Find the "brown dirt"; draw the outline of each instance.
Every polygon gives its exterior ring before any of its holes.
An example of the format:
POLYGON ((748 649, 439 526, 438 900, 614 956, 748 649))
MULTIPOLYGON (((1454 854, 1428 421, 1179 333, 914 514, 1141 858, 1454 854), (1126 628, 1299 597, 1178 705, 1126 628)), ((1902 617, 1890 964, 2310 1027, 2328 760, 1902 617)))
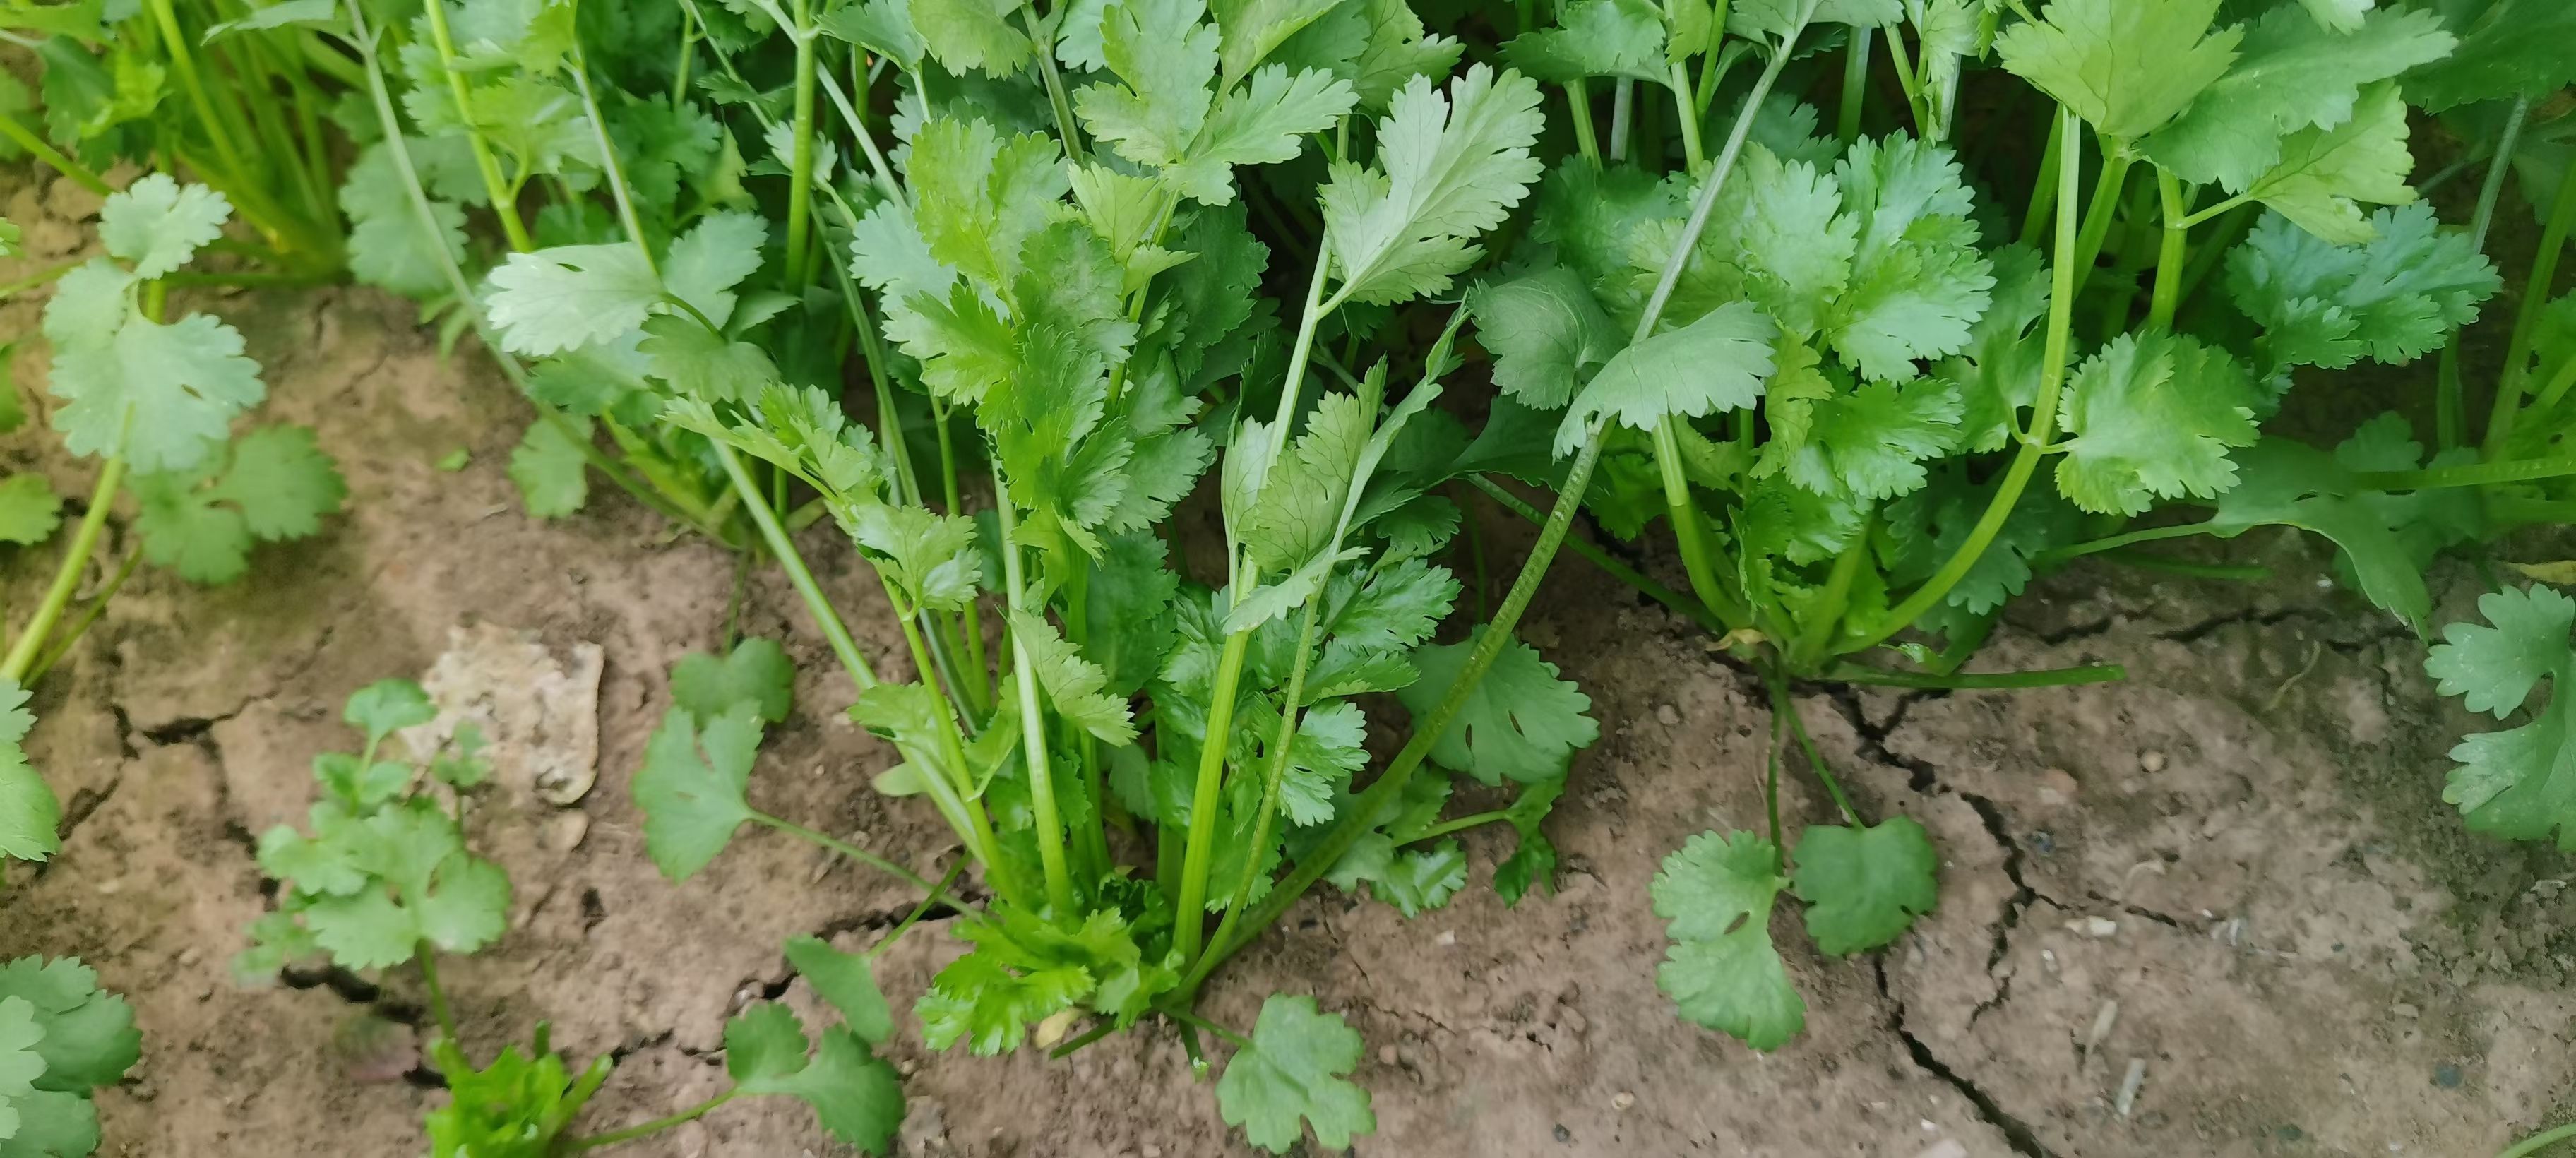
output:
MULTIPOLYGON (((1944 850, 1942 909, 1885 955, 1825 961, 1779 917, 1811 1028, 1768 1057, 1674 1019, 1652 978, 1665 941, 1644 892, 1659 857, 1705 826, 1757 824, 1766 711, 1749 677, 1712 659, 1694 631, 1567 561, 1526 631, 1592 695, 1603 727, 1550 827, 1565 857, 1561 892, 1505 910, 1483 886, 1501 840, 1472 835, 1473 887, 1449 907, 1406 922, 1385 906, 1315 895, 1210 987, 1209 1016, 1241 1026, 1270 991, 1310 993, 1361 1031, 1381 1130, 1353 1152, 1423 1158, 1541 1155, 2478 1155, 2565 1109, 2576 1077, 2569 1050, 2576 901, 2554 883, 2564 858, 2465 838, 2438 798, 2443 750, 2469 720, 2431 696, 2415 641, 2312 582, 2321 561, 2304 543, 2254 536, 2236 548, 2295 577, 2252 589, 2084 570, 2031 599, 1980 666, 2126 662, 2129 682, 2083 689, 1949 695, 1811 690, 1798 708, 1867 811, 1921 819, 1944 850), (2112 1105, 2133 1060, 2146 1070, 2128 1117, 2112 1105)), ((363 294, 225 302, 276 387, 270 416, 315 424, 350 476, 352 505, 316 542, 266 551, 247 584, 209 592, 147 573, 39 693, 34 753, 75 817, 61 858, 11 880, 0 955, 79 953, 136 1004, 147 1048, 135 1075, 100 1097, 109 1155, 377 1158, 420 1153, 417 1117, 444 1094, 396 1080, 345 1044, 365 1019, 419 1020, 413 980, 242 990, 226 965, 264 899, 252 834, 302 813, 312 753, 345 743, 337 704, 363 682, 424 669, 457 623, 491 623, 604 648, 600 777, 577 848, 548 848, 537 807, 487 807, 473 833, 518 882, 517 920, 498 950, 446 967, 470 1045, 483 1054, 549 1020, 563 1047, 623 1058, 590 1121, 634 1121, 715 1089, 722 1018, 764 992, 811 1004, 778 949, 797 932, 869 944, 909 906, 904 889, 777 838, 745 837, 698 880, 672 887, 647 864, 625 780, 661 707, 665 665, 722 634, 732 560, 698 542, 667 542, 647 515, 613 495, 565 523, 526 520, 502 471, 524 412, 471 352, 442 363, 402 306, 363 294), (463 445, 473 465, 451 476, 431 464, 463 445)), ((905 1154, 1122 1156, 1244 1154, 1168 1033, 1139 1031, 1062 1061, 928 1054, 912 1027, 896 1048, 912 1100, 905 1154)), ((798 714, 765 749, 753 790, 761 805, 928 870, 955 852, 929 811, 866 789, 893 754, 839 717, 846 691, 782 581, 753 580, 746 628, 784 637, 803 667, 798 714)), ((642 1158, 840 1154, 798 1105, 739 1103, 631 1152, 642 1158)), ((867 576, 821 532, 808 551, 881 668, 907 667, 867 576)), ((922 934, 891 952, 882 980, 905 1003, 957 944, 922 934)), ((77 494, 87 473, 22 435, 9 457, 77 494)), ((55 559, 47 549, 0 560, 6 593, 25 600, 55 559)), ((1821 819, 1823 801, 1797 777, 1792 811, 1821 819)), ((0 310, 7 333, 33 330, 32 306, 0 310)), ((32 354, 17 369, 30 398, 44 368, 32 354)))

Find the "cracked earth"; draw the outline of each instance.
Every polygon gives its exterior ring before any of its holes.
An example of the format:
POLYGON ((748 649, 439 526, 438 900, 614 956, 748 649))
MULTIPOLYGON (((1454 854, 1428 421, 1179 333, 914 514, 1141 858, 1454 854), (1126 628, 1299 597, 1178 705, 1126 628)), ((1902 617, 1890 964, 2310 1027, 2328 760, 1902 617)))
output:
MULTIPOLYGON (((2569 1104, 2576 913, 2559 856, 2467 839, 2438 799, 2444 751, 2467 721, 2430 695, 2412 639, 2315 581, 2325 560, 2299 541, 2252 535, 2229 550, 2283 576, 2258 587, 2084 569, 2046 584, 1978 661, 1982 670, 2122 662, 2130 680, 2091 688, 1955 694, 1804 688, 1795 706, 1865 813, 1917 818, 1943 849, 1942 907, 1887 953, 1840 961, 1813 956, 1784 905, 1777 929, 1810 1010, 1807 1034, 1767 1057, 1673 1019, 1652 978, 1665 941, 1644 890, 1660 857, 1702 827, 1758 825, 1767 709, 1752 679, 1709 654, 1696 631, 1566 560, 1524 633, 1591 694, 1603 728, 1550 825, 1564 858, 1559 891, 1505 910, 1484 886, 1501 841, 1470 834, 1471 890, 1416 921, 1336 895, 1311 896, 1209 989, 1209 1015, 1245 1025, 1269 991, 1310 992, 1361 1030, 1380 1129, 1356 1154, 1427 1158, 1539 1155, 2046 1156, 2486 1153, 2569 1104)), ((472 839, 512 870, 514 929, 496 951, 444 967, 472 1050, 483 1055, 549 1021, 560 1047, 620 1058, 592 1121, 629 1122, 705 1097, 721 1080, 720 1023, 748 999, 813 1003, 778 948, 797 932, 863 948, 911 908, 903 887, 781 839, 749 834, 697 880, 672 887, 649 867, 625 781, 661 708, 665 666, 721 637, 733 578, 728 556, 661 533, 614 495, 582 519, 540 526, 521 517, 502 469, 524 416, 471 353, 442 364, 400 304, 326 293, 232 311, 270 372, 276 417, 315 424, 350 476, 352 507, 320 540, 266 553, 248 585, 209 593, 143 577, 39 693, 33 754, 68 801, 65 854, 12 883, 0 954, 79 953, 137 1005, 147 1053, 132 1079, 100 1095, 109 1155, 388 1158, 419 1153, 418 1114, 444 1096, 411 1062, 422 998, 410 976, 296 975, 256 990, 232 982, 227 962, 270 891, 250 857, 256 833, 304 812, 312 754, 346 743, 338 702, 363 682, 425 669, 454 625, 485 622, 602 648, 600 780, 569 827, 549 804, 503 794, 474 813, 472 839), (462 445, 473 465, 450 476, 431 464, 462 445)), ((913 1027, 895 1047, 914 1106, 901 1143, 907 1155, 1195 1157, 1244 1153, 1168 1034, 1123 1034, 1063 1062, 928 1054, 913 1027)), ((763 751, 754 804, 937 874, 957 852, 933 817, 865 787, 894 755, 839 718, 846 691, 782 582, 752 579, 744 629, 785 638, 802 665, 798 714, 763 751)), ((631 1152, 645 1158, 838 1155, 799 1106, 738 1103, 631 1152)), ((808 549, 883 670, 906 670, 871 583, 820 535, 808 549)), ((881 980, 905 1004, 958 948, 935 919, 886 956, 881 980)), ((1788 809, 1821 820, 1829 807, 1793 759, 1788 809)), ((51 556, 0 563, 10 595, 33 589, 51 556)), ((80 493, 72 463, 17 461, 80 493)), ((2476 588, 2457 575, 2440 587, 2455 612, 2476 588)), ((18 363, 22 390, 41 382, 41 356, 18 363)))

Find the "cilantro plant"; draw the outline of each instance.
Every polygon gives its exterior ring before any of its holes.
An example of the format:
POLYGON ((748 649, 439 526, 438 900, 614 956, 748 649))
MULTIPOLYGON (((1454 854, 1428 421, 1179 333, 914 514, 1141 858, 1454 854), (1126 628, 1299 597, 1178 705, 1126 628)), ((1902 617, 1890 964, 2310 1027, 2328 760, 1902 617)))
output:
MULTIPOLYGON (((0 657, 0 856, 42 861, 58 850, 59 804, 19 747, 35 719, 26 709, 30 685, 65 657, 142 563, 165 567, 193 583, 224 584, 244 577, 255 544, 310 537, 345 498, 343 480, 308 428, 279 425, 235 431, 236 420, 263 400, 265 388, 237 330, 210 315, 195 313, 164 323, 168 288, 196 253, 219 237, 231 210, 222 194, 155 173, 104 199, 97 233, 105 252, 60 275, 44 311, 43 334, 52 346, 51 425, 71 454, 99 461, 95 483, 53 578, 0 657), (122 495, 135 499, 131 545, 82 606, 73 607, 122 495)), ((42 475, 24 472, 0 481, 0 539, 26 548, 43 544, 60 528, 62 502, 42 475)))
MULTIPOLYGON (((359 752, 317 755, 312 769, 321 791, 305 831, 282 825, 261 836, 258 853, 261 869, 282 883, 277 908, 252 924, 252 945, 235 960, 236 974, 247 983, 273 982, 282 971, 321 962, 363 974, 412 964, 427 994, 435 1032, 424 1053, 451 1094, 423 1123, 434 1158, 555 1158, 637 1140, 701 1117, 742 1096, 779 1094, 808 1103, 834 1138, 883 1154, 903 1116, 903 1098, 892 1065, 872 1052, 894 1030, 887 1004, 873 981, 868 958, 842 953, 813 937, 791 939, 785 957, 844 1020, 810 1034, 796 1014, 778 1002, 754 1003, 725 1026, 727 1089, 702 1102, 648 1122, 586 1134, 574 1131, 589 1100, 611 1079, 615 1059, 602 1055, 579 1067, 551 1047, 548 1027, 540 1022, 529 1049, 512 1042, 480 1065, 467 1052, 437 966, 441 953, 475 953, 506 936, 511 887, 504 869, 467 849, 468 804, 492 776, 479 732, 465 725, 438 751, 399 759, 387 746, 437 714, 422 688, 409 681, 389 678, 352 694, 342 717, 365 736, 359 752)), ((723 676, 694 685, 691 702, 715 705, 720 719, 759 711, 771 691, 759 687, 738 700, 723 676)))
POLYGON ((96 972, 75 958, 23 957, 0 964, 0 1155, 9 1158, 84 1158, 99 1148, 100 1134, 92 1093, 96 1088, 117 1083, 139 1058, 141 1038, 128 1002, 99 988, 96 972))

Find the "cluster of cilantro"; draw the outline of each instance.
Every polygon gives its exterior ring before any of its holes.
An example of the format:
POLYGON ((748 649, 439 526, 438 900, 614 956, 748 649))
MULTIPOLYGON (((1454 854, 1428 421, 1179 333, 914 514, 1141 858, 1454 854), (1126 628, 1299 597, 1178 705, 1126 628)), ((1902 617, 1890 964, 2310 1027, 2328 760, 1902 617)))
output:
MULTIPOLYGON (((493 776, 479 729, 461 722, 434 752, 408 760, 391 758, 384 746, 436 721, 438 711, 418 683, 388 678, 351 695, 342 717, 366 736, 360 751, 318 754, 312 768, 322 796, 311 808, 308 833, 282 825, 261 836, 258 857, 262 870, 282 883, 276 909, 255 921, 234 972, 245 984, 271 984, 287 969, 324 960, 343 969, 378 971, 417 961, 440 1026, 427 1052, 452 1094, 424 1120, 434 1158, 544 1158, 647 1136, 744 1095, 779 1094, 809 1103, 833 1137, 881 1154, 902 1120, 904 1103, 893 1066, 874 1052, 894 1032, 890 1008, 872 978, 869 961, 805 936, 785 943, 786 960, 844 1020, 811 1036, 795 1013, 778 1002, 752 1003, 725 1029, 727 1089, 684 1114, 589 1138, 569 1133, 615 1064, 605 1055, 576 1072, 539 1024, 530 1050, 513 1043, 479 1066, 457 1041, 435 965, 436 953, 477 953, 506 934, 511 887, 502 867, 469 851, 464 828, 467 800, 493 776)), ((673 762, 694 759, 692 709, 709 714, 708 751, 728 751, 719 729, 766 714, 784 718, 791 672, 775 644, 752 639, 721 661, 695 655, 674 670, 675 717, 654 740, 637 787, 658 859, 673 845, 667 824, 677 814, 702 827, 707 817, 669 801, 695 784, 673 762)), ((760 736, 754 722, 740 753, 743 768, 760 736)))
POLYGON ((0 964, 0 1158, 85 1158, 100 1146, 100 1132, 91 1092, 119 1081, 140 1057, 140 1035, 128 1002, 100 988, 95 971, 74 958, 23 957, 0 964))
MULTIPOLYGON (((231 209, 221 193, 154 173, 103 199, 97 231, 104 253, 64 272, 44 310, 42 328, 53 350, 47 391, 58 401, 50 424, 72 454, 101 462, 87 505, 49 591, 0 657, 0 858, 43 860, 58 851, 59 804, 19 745, 35 719, 25 710, 27 687, 67 653, 140 563, 166 567, 192 582, 222 585, 244 577, 254 545, 312 536, 345 499, 346 486, 308 428, 280 425, 233 431, 239 419, 264 399, 265 389, 236 329, 212 316, 195 313, 164 323, 165 279, 220 236, 231 209), (70 604, 121 494, 135 497, 134 548, 76 617, 70 604)), ((23 471, 0 482, 0 539, 26 547, 43 544, 60 528, 62 501, 43 474, 23 471)))

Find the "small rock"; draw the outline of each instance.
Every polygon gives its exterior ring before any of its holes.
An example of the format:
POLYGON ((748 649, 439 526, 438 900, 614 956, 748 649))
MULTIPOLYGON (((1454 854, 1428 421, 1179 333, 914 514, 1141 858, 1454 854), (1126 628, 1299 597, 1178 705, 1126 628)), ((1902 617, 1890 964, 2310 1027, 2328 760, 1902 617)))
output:
POLYGON ((2433 1073, 2433 1084, 2439 1089, 2457 1089, 2462 1083, 2462 1070, 2457 1064, 2443 1063, 2436 1066, 2433 1073))
POLYGON ((1399 1063, 1399 1055, 1396 1047, 1390 1044, 1382 1046, 1378 1052, 1378 1060, 1380 1065, 1386 1067, 1396 1067, 1399 1063))
POLYGON ((2420 1017, 2420 1009, 2412 1003, 2398 1002, 2391 1007, 2391 1015, 2400 1019, 2412 1020, 2420 1017))
POLYGON ((2039 779, 2038 797, 2042 805, 2058 805, 2068 803, 2076 798, 2080 785, 2073 775, 2062 769, 2051 768, 2044 771, 2039 779))
POLYGON ((558 813, 545 823, 540 835, 540 844, 551 852, 566 853, 578 848, 585 838, 591 822, 588 814, 578 809, 571 809, 558 813))
POLYGON ((1444 930, 1435 937, 1435 945, 1442 947, 1450 947, 1456 945, 1457 937, 1454 930, 1444 930))
POLYGON ((1572 1132, 1561 1123, 1554 1126, 1553 1133, 1554 1138, 1561 1144, 1571 1145, 1573 1140, 1572 1132))
POLYGON ((1141 1149, 1142 1158, 1162 1158, 1162 1150, 1158 1145, 1146 1144, 1141 1149))
POLYGON ((191 945, 184 948, 177 954, 176 963, 182 966, 194 966, 202 957, 202 951, 199 946, 191 945))
POLYGON ((2167 757, 2163 752, 2151 750, 2139 754, 2139 766, 2142 771, 2151 775, 2162 772, 2167 765, 2167 757))
POLYGON ((2082 936, 2094 939, 2106 939, 2116 935, 2119 926, 2117 922, 2103 917, 2091 916, 2065 921, 2065 927, 2070 931, 2082 936))
POLYGON ((1633 1093, 1628 1091, 1620 1091, 1615 1094, 1611 1100, 1611 1104, 1614 1110, 1623 1111, 1630 1109, 1635 1105, 1637 1099, 1633 1093))
POLYGON ((1655 709, 1655 714, 1658 721, 1668 727, 1678 725, 1682 720, 1676 707, 1669 703, 1658 705, 1655 709))

